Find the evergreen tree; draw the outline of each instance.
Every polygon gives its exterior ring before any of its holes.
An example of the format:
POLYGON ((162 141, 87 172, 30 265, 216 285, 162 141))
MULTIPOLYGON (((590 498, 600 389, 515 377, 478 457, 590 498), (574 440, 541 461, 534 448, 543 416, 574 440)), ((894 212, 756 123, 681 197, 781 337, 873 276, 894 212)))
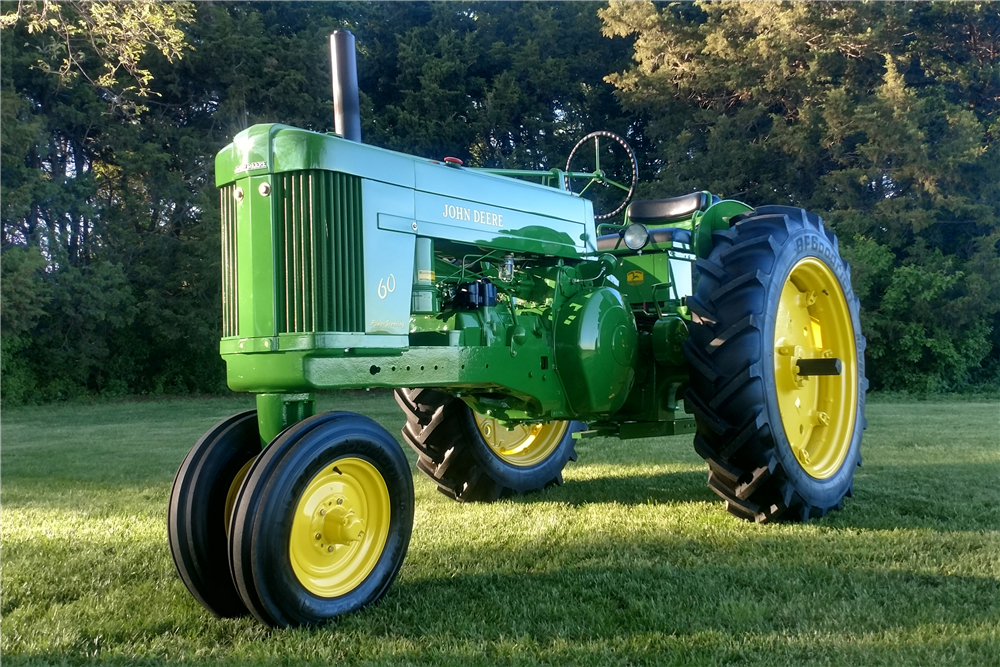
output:
POLYGON ((647 192, 663 196, 702 188, 753 203, 791 204, 821 211, 841 239, 843 254, 852 262, 868 342, 869 376, 874 388, 932 391, 960 388, 971 382, 997 383, 1000 298, 1000 197, 1000 161, 996 156, 1000 12, 995 4, 704 2, 658 7, 648 2, 614 2, 601 12, 606 34, 635 36, 634 65, 610 77, 627 109, 649 116, 648 130, 661 166, 647 192))

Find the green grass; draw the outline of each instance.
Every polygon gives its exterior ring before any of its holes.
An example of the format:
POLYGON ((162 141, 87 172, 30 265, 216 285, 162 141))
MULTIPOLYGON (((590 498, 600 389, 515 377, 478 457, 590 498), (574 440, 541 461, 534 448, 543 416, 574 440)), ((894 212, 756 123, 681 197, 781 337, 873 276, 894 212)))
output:
MULTIPOLYGON (((3 415, 0 508, 0 648, 4 664, 128 663, 275 664, 721 665, 991 665, 1000 661, 1000 403, 875 403, 869 406, 863 463, 845 510, 805 525, 756 526, 732 519, 705 485, 705 471, 686 436, 627 442, 595 440, 579 444, 580 461, 566 468, 566 485, 530 497, 488 505, 454 505, 417 476, 415 531, 400 577, 380 604, 319 628, 271 631, 250 620, 215 620, 190 597, 176 575, 165 540, 165 512, 171 479, 186 450, 214 422, 252 404, 244 397, 7 409, 3 415)), ((367 413, 397 435, 402 416, 388 395, 360 393, 324 396, 322 407, 367 413)))

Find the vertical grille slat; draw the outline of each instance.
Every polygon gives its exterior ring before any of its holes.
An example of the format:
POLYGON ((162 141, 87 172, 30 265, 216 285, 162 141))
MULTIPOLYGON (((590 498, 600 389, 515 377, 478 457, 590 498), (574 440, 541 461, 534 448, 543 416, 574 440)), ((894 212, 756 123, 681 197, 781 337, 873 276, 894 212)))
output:
POLYGON ((238 335, 238 295, 237 236, 235 202, 234 196, 235 186, 231 184, 220 189, 221 244, 222 284, 223 337, 232 337, 238 335))
POLYGON ((358 224, 350 228, 355 241, 351 244, 351 256, 354 261, 354 275, 363 276, 360 280, 354 281, 351 286, 353 294, 348 302, 353 306, 353 320, 359 331, 364 331, 364 323, 365 319, 364 312, 365 302, 364 279, 364 252, 362 246, 361 208, 361 179, 355 178, 348 183, 351 189, 351 201, 356 203, 358 224))
MULTIPOLYGON (((347 299, 343 289, 345 281, 346 267, 345 262, 338 262, 334 270, 335 282, 334 300, 342 303, 347 299)), ((342 220, 345 216, 347 201, 339 180, 335 178, 331 180, 331 190, 335 193, 336 217, 342 220)), ((333 248, 338 249, 346 247, 344 226, 334 226, 335 236, 333 248)), ((346 327, 346 320, 343 309, 337 309, 335 325, 338 329, 346 327)))
POLYGON ((289 323, 292 331, 302 331, 300 314, 301 308, 302 287, 300 281, 300 275, 299 258, 301 250, 301 237, 300 222, 298 212, 298 205, 300 198, 301 176, 293 176, 290 203, 291 218, 287 221, 292 230, 291 243, 288 248, 291 280, 289 284, 293 303, 292 318, 289 323))
POLYGON ((364 332, 364 303, 361 188, 360 178, 339 173, 318 170, 280 174, 280 186, 274 193, 281 200, 275 203, 275 233, 276 295, 285 302, 276 306, 278 333, 341 332, 364 332))
POLYGON ((301 212, 302 234, 302 268, 303 302, 303 327, 307 330, 316 331, 314 316, 315 282, 313 278, 314 265, 313 252, 313 236, 312 229, 313 221, 311 204, 313 179, 311 173, 302 178, 301 212))

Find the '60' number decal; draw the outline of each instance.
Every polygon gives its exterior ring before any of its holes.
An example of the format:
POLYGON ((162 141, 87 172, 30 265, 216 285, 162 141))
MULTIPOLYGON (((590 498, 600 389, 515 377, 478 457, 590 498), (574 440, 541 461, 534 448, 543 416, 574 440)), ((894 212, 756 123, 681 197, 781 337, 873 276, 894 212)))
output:
POLYGON ((380 299, 385 299, 389 294, 394 292, 396 288, 396 280, 393 274, 390 273, 386 278, 380 280, 378 284, 378 295, 380 299))

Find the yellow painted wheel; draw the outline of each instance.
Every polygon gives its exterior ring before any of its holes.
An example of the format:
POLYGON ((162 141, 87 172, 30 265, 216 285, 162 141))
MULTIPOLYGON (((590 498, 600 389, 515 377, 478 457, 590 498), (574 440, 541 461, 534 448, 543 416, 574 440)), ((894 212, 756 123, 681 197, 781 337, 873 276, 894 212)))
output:
POLYGON ((698 423, 694 449, 709 463, 708 486, 725 500, 727 511, 748 521, 810 520, 842 507, 845 498, 853 494, 854 471, 860 463, 865 401, 864 340, 860 324, 860 304, 851 287, 849 265, 840 257, 837 240, 818 215, 793 207, 765 206, 735 217, 729 229, 713 233, 711 254, 697 263, 697 292, 686 300, 692 314, 689 339, 683 343, 691 383, 684 400, 698 423))
POLYGON ((375 567, 385 547, 390 521, 390 498, 386 482, 374 465, 363 459, 350 457, 336 460, 326 466, 311 479, 297 501, 289 541, 289 553, 291 565, 297 579, 309 592, 324 598, 340 597, 358 587, 375 567))
POLYGON ((857 351, 850 312, 838 280, 827 264, 815 257, 805 257, 794 265, 781 291, 775 323, 774 362, 775 385, 782 424, 791 449, 802 468, 815 479, 826 479, 840 469, 852 442, 858 402, 857 351), (813 359, 839 360, 841 371, 838 375, 805 375, 800 372, 799 361, 813 359))
POLYGON ((576 460, 574 433, 585 429, 586 425, 577 421, 553 421, 542 424, 527 424, 508 428, 494 419, 478 413, 463 400, 433 388, 396 389, 396 399, 408 419, 401 433, 418 455, 416 468, 433 480, 440 492, 459 502, 491 502, 501 498, 539 491, 549 486, 563 484, 562 472, 568 462, 576 460))
POLYGON ((530 467, 547 459, 559 447, 571 423, 567 421, 555 421, 542 424, 527 424, 515 425, 510 428, 490 417, 474 413, 477 427, 485 442, 496 455, 509 464, 519 467, 530 467))
POLYGON ((307 418, 287 428, 261 452, 240 489, 233 514, 229 540, 229 558, 232 565, 232 577, 247 608, 258 620, 274 628, 319 623, 372 604, 386 593, 402 566, 411 534, 413 518, 413 492, 411 467, 397 441, 381 426, 369 418, 347 412, 331 412, 307 418))

